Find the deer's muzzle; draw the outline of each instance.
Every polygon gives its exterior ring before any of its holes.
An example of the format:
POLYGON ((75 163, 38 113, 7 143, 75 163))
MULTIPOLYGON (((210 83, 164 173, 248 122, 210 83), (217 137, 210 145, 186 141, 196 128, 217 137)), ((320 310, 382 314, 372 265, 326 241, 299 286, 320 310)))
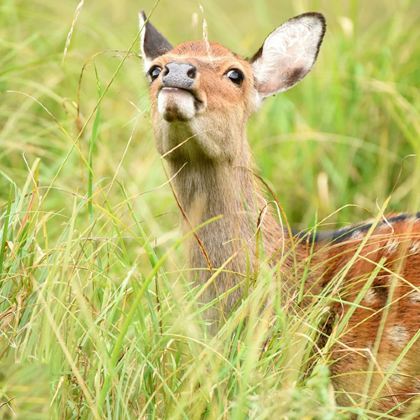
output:
POLYGON ((197 69, 194 65, 186 63, 170 62, 164 68, 162 78, 162 86, 158 94, 158 111, 167 122, 178 121, 187 121, 193 118, 203 105, 203 101, 198 96, 196 86, 197 69))

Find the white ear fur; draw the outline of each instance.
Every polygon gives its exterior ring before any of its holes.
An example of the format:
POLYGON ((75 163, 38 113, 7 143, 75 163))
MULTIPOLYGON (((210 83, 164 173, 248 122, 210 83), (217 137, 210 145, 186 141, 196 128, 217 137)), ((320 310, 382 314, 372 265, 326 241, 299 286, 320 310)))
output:
POLYGON ((150 66, 152 59, 148 58, 145 52, 144 47, 146 28, 146 17, 143 11, 138 14, 139 20, 140 42, 140 48, 141 54, 143 61, 144 70, 146 73, 150 66))
POLYGON ((271 33, 266 39, 262 47, 252 59, 252 65, 257 89, 261 98, 289 89, 302 79, 311 69, 316 59, 326 28, 325 18, 320 13, 306 13, 289 20, 271 33))

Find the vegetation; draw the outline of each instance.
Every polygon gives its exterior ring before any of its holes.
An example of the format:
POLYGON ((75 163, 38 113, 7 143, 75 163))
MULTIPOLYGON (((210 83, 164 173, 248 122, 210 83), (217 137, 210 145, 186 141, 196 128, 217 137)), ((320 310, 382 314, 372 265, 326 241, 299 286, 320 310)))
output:
POLYGON ((416 211, 420 209, 419 72, 420 7, 416 0, 327 1, 322 0, 278 1, 203 0, 199 3, 186 0, 165 1, 106 0, 102 1, 2 0, 0 7, 0 410, 1 418, 42 419, 104 418, 115 419, 144 418, 333 419, 349 417, 354 412, 362 418, 376 418, 367 401, 364 407, 344 408, 335 405, 328 370, 328 352, 322 352, 309 372, 317 331, 329 298, 325 297, 302 313, 292 304, 280 306, 277 286, 269 267, 262 269, 252 291, 215 337, 206 337, 200 318, 199 291, 190 284, 177 208, 164 171, 164 163, 154 149, 147 86, 138 52, 137 12, 140 7, 153 12, 153 22, 175 43, 202 36, 202 17, 206 19, 210 37, 243 55, 253 54, 268 32, 288 18, 304 11, 317 10, 325 13, 329 27, 315 70, 300 85, 289 92, 267 100, 260 112, 249 123, 249 137, 260 173, 276 193, 292 226, 304 228, 322 220, 322 228, 338 227, 377 215, 389 198, 388 211, 416 211), (267 296, 275 297, 262 309, 267 296))

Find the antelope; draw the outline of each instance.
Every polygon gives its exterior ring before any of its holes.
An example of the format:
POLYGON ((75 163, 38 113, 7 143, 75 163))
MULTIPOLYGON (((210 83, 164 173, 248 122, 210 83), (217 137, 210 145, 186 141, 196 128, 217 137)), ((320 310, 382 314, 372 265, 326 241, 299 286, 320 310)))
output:
POLYGON ((264 98, 289 89, 305 77, 314 66, 326 28, 325 18, 319 13, 306 13, 290 19, 269 34, 258 51, 249 59, 243 58, 217 43, 205 40, 184 42, 174 47, 149 21, 144 12, 140 14, 141 51, 145 72, 150 83, 151 115, 157 150, 167 163, 175 197, 183 216, 185 230, 195 232, 188 246, 189 263, 194 270, 193 279, 199 285, 204 285, 217 269, 218 274, 212 283, 206 287, 205 303, 222 296, 220 307, 207 314, 209 322, 215 322, 228 313, 239 303, 244 292, 244 280, 258 264, 257 237, 271 266, 279 264, 287 289, 293 293, 302 277, 303 267, 310 266, 305 282, 305 292, 313 297, 329 288, 338 275, 345 279, 338 285, 341 299, 330 308, 332 315, 325 332, 330 335, 336 320, 348 317, 346 327, 331 349, 331 373, 338 403, 344 405, 360 404, 366 394, 372 399, 371 408, 397 416, 405 412, 420 390, 420 213, 390 215, 331 232, 293 234, 270 209, 254 173, 254 166, 246 134, 246 121, 262 104, 264 98), (366 378, 370 370, 371 377, 366 389, 366 378))

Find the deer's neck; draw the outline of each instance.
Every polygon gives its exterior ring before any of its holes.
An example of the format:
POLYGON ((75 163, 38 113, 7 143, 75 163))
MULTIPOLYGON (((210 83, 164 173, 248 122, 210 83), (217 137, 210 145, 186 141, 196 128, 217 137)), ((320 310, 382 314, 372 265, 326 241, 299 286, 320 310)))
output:
MULTIPOLYGON (((213 267, 218 267, 231 256, 232 250, 238 248, 239 244, 251 238, 256 226, 258 214, 256 191, 249 168, 242 166, 234 166, 228 163, 216 163, 206 160, 198 162, 187 162, 180 167, 174 165, 174 172, 180 171, 175 177, 174 182, 176 194, 185 216, 185 229, 198 229, 196 232, 204 246, 213 267)), ((193 254, 191 262, 198 267, 203 266, 202 256, 193 254)), ((205 261, 205 266, 209 265, 205 261)))
MULTIPOLYGON (((203 159, 170 161, 171 171, 175 175, 174 180, 175 191, 185 219, 185 230, 196 230, 196 236, 192 237, 189 251, 190 265, 195 270, 194 279, 204 284, 214 271, 223 266, 225 270, 218 274, 214 284, 208 288, 208 300, 238 285, 237 291, 232 293, 223 306, 231 307, 241 294, 240 281, 253 270, 256 245, 256 231, 261 211, 265 204, 257 188, 251 168, 251 161, 248 151, 238 155, 234 162, 226 160, 219 162, 203 159)), ((263 218, 263 230, 273 243, 267 245, 272 249, 281 236, 277 225, 270 214, 263 218)))

